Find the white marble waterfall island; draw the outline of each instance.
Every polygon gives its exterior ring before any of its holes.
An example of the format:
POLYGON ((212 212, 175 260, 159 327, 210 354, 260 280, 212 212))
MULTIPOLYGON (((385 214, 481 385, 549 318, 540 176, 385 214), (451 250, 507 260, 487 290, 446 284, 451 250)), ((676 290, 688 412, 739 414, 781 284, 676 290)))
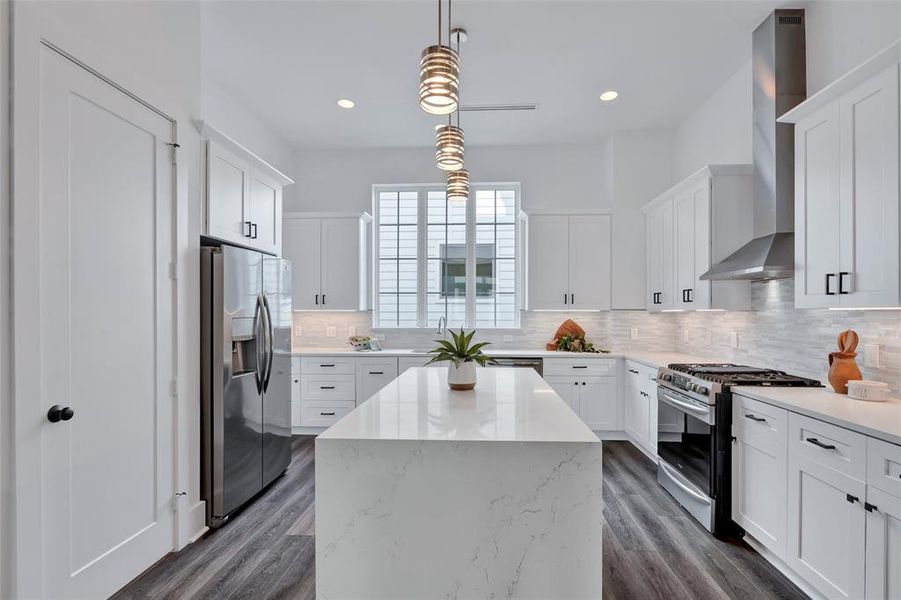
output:
POLYGON ((471 392, 453 392, 447 388, 445 369, 412 368, 315 439, 316 519, 316 586, 319 599, 372 598, 601 598, 602 551, 602 444, 560 397, 532 369, 479 369, 477 388, 471 392))

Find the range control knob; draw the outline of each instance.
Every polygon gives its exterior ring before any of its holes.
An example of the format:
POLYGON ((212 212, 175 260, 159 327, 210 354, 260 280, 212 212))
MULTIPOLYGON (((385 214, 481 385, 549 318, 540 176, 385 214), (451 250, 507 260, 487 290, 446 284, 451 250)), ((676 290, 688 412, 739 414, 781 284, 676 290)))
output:
POLYGON ((673 376, 669 373, 663 373, 659 375, 659 379, 660 379, 664 381, 671 381, 673 376))
POLYGON ((696 387, 695 391, 701 395, 708 395, 709 393, 709 389, 696 383, 696 387))

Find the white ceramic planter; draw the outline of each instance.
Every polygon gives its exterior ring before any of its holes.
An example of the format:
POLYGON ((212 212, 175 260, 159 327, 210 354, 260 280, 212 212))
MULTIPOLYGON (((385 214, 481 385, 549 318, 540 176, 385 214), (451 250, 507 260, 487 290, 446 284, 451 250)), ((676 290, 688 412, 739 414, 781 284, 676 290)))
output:
POLYGON ((448 381, 449 387, 453 390, 473 390, 476 384, 477 374, 476 372, 477 364, 474 362, 467 362, 461 363, 459 367, 453 362, 448 362, 448 381))

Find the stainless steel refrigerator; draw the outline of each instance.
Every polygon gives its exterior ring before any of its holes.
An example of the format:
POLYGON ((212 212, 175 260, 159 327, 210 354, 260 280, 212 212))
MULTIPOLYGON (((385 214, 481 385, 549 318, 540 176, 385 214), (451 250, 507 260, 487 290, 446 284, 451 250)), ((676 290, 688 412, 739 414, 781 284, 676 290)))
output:
POLYGON ((201 247, 201 419, 202 489, 207 511, 207 525, 217 527, 235 510, 245 504, 287 469, 291 458, 290 389, 291 355, 291 266, 289 261, 255 251, 224 245, 201 247))

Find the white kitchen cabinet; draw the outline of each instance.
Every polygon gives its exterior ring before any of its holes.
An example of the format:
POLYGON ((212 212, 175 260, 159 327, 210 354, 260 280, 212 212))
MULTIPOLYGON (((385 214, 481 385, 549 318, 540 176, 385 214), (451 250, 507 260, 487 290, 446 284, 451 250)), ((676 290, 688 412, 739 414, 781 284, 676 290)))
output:
POLYGON ((371 217, 367 214, 351 216, 313 216, 300 213, 287 213, 284 219, 284 256, 293 262, 292 292, 293 308, 297 310, 368 310, 370 269, 368 264, 371 217))
POLYGON ((856 599, 865 597, 866 512, 863 504, 866 497, 866 486, 861 476, 865 473, 866 438, 862 435, 793 413, 789 413, 789 436, 786 564, 827 598, 856 599))
POLYGON ((619 397, 618 380, 614 377, 592 377, 583 379, 580 383, 579 400, 579 414, 589 428, 595 431, 612 431, 621 429, 619 413, 619 397))
POLYGON ((651 397, 647 392, 643 381, 644 373, 644 367, 632 361, 626 360, 625 364, 623 404, 623 428, 635 444, 645 448, 649 447, 650 431, 652 425, 650 421, 650 411, 651 397))
POLYGON ((301 426, 301 388, 300 384, 301 372, 301 361, 300 357, 292 357, 291 378, 291 421, 292 427, 297 427, 301 426))
POLYGON ((673 309, 675 284, 674 279, 673 254, 672 250, 674 229, 673 214, 673 202, 671 198, 666 198, 647 213, 647 309, 654 312, 673 309))
POLYGON ((359 404, 369 399, 398 376, 398 359, 393 357, 363 356, 356 359, 356 399, 359 404))
POLYGON ((901 598, 901 498, 874 487, 868 487, 866 510, 866 597, 870 600, 893 600, 901 598))
POLYGON ((554 390, 570 407, 578 415, 580 410, 579 403, 579 379, 564 377, 546 377, 545 380, 554 390))
POLYGON ((529 306, 531 310, 609 310, 611 299, 610 287, 611 279, 611 215, 536 215, 529 215, 528 248, 528 276, 529 306))
POLYGON ((544 358, 543 363, 544 378, 593 431, 616 431, 621 429, 621 405, 619 372, 620 362, 616 359, 586 358, 544 358))
POLYGON ((795 162, 796 166, 795 223, 796 272, 795 305, 801 308, 832 307, 874 307, 897 306, 901 301, 899 280, 899 139, 899 65, 895 62, 857 81, 870 67, 864 66, 800 105, 785 117, 786 122, 795 122, 795 162))
POLYGON ((648 236, 647 277, 647 310, 652 311, 666 310, 745 309, 750 308, 750 284, 746 281, 707 281, 700 278, 713 266, 753 238, 753 200, 751 184, 751 165, 709 165, 678 184, 645 206, 648 236))
POLYGON ((201 134, 206 140, 205 182, 206 186, 206 213, 204 233, 208 236, 246 246, 277 255, 281 254, 282 222, 282 195, 284 186, 293 183, 291 179, 227 136, 205 123, 201 123, 201 134))
POLYGON ((787 488, 788 440, 787 433, 788 411, 736 395, 733 399, 732 434, 734 439, 732 450, 732 519, 749 534, 781 559, 785 558, 787 517, 787 488))

